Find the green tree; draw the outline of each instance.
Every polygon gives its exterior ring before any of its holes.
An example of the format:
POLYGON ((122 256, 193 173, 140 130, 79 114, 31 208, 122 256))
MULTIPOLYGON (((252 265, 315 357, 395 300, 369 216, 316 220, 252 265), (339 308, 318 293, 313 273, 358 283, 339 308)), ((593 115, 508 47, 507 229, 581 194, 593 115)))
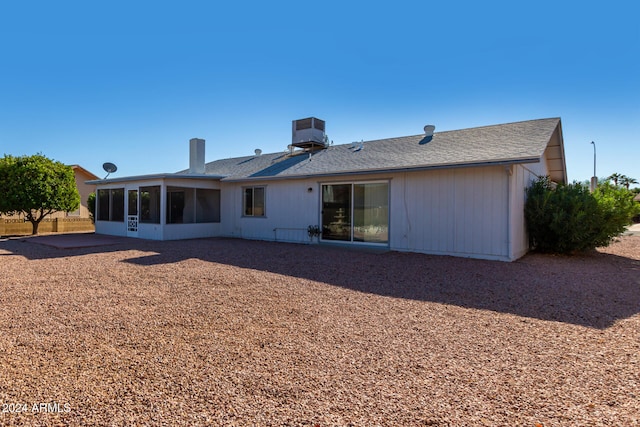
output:
POLYGON ((630 185, 635 184, 639 183, 638 182, 636 179, 629 177, 625 175, 622 175, 619 180, 620 181, 620 185, 626 187, 624 188, 629 189, 630 185))
POLYGON ((575 182, 571 184, 554 186, 549 180, 547 176, 535 182, 527 191, 527 200, 525 206, 525 215, 531 248, 542 252, 569 253, 585 251, 610 244, 612 239, 624 232, 634 216, 640 211, 638 204, 633 201, 633 193, 622 187, 605 183, 591 193, 588 186, 583 183, 575 182))
POLYGON ((32 225, 32 233, 37 235, 40 222, 47 216, 59 211, 74 211, 80 206, 80 197, 76 186, 73 169, 59 162, 50 159, 41 154, 30 156, 21 156, 17 157, 6 155, 0 159, 0 213, 11 214, 22 214, 32 225))
POLYGON ((624 176, 618 173, 613 173, 613 174, 606 178, 606 180, 611 181, 613 181, 614 185, 618 186, 618 181, 624 176))

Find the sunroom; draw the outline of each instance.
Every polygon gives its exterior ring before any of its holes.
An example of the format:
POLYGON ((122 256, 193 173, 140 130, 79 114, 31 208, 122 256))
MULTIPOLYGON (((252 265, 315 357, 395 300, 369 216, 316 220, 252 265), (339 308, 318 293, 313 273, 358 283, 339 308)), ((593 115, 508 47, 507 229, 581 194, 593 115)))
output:
POLYGON ((220 214, 220 189, 219 180, 211 177, 187 175, 168 174, 117 179, 110 179, 107 183, 101 182, 97 189, 95 224, 97 233, 158 240, 167 240, 215 236, 219 234, 220 214))

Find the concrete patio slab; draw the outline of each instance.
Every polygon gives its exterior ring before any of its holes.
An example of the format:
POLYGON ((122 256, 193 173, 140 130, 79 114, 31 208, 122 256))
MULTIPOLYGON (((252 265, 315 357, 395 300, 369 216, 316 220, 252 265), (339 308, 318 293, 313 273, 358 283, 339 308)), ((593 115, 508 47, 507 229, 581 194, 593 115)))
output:
POLYGON ((37 236, 28 238, 27 241, 31 243, 35 243, 53 247, 60 249, 86 248, 91 247, 113 245, 126 241, 125 237, 101 235, 93 233, 72 233, 68 234, 56 234, 37 236))

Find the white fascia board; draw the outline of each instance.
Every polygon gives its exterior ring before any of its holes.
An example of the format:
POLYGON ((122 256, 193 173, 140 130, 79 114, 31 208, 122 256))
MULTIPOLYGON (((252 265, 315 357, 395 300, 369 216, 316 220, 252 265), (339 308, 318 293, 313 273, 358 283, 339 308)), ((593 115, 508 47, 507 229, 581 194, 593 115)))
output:
POLYGON ((104 185, 113 183, 130 182, 144 181, 162 179, 204 179, 221 180, 224 176, 204 174, 180 174, 166 173, 164 174, 154 174, 134 176, 114 178, 110 179, 103 179, 87 181, 84 183, 91 185, 104 185))

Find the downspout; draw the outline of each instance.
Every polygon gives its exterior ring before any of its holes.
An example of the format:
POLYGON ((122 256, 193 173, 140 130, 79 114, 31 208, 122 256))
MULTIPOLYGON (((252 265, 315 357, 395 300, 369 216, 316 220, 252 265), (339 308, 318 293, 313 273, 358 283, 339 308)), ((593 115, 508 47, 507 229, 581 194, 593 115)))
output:
POLYGON ((405 172, 403 176, 403 202, 405 213, 406 224, 404 236, 405 244, 405 249, 409 249, 409 242, 411 231, 411 221, 408 207, 407 202, 407 172, 405 172))
POLYGON ((512 241, 511 224, 512 220, 511 215, 511 202, 512 198, 511 194, 512 186, 513 164, 505 166, 505 171, 507 175, 507 237, 507 256, 509 261, 513 261, 513 252, 512 241))

